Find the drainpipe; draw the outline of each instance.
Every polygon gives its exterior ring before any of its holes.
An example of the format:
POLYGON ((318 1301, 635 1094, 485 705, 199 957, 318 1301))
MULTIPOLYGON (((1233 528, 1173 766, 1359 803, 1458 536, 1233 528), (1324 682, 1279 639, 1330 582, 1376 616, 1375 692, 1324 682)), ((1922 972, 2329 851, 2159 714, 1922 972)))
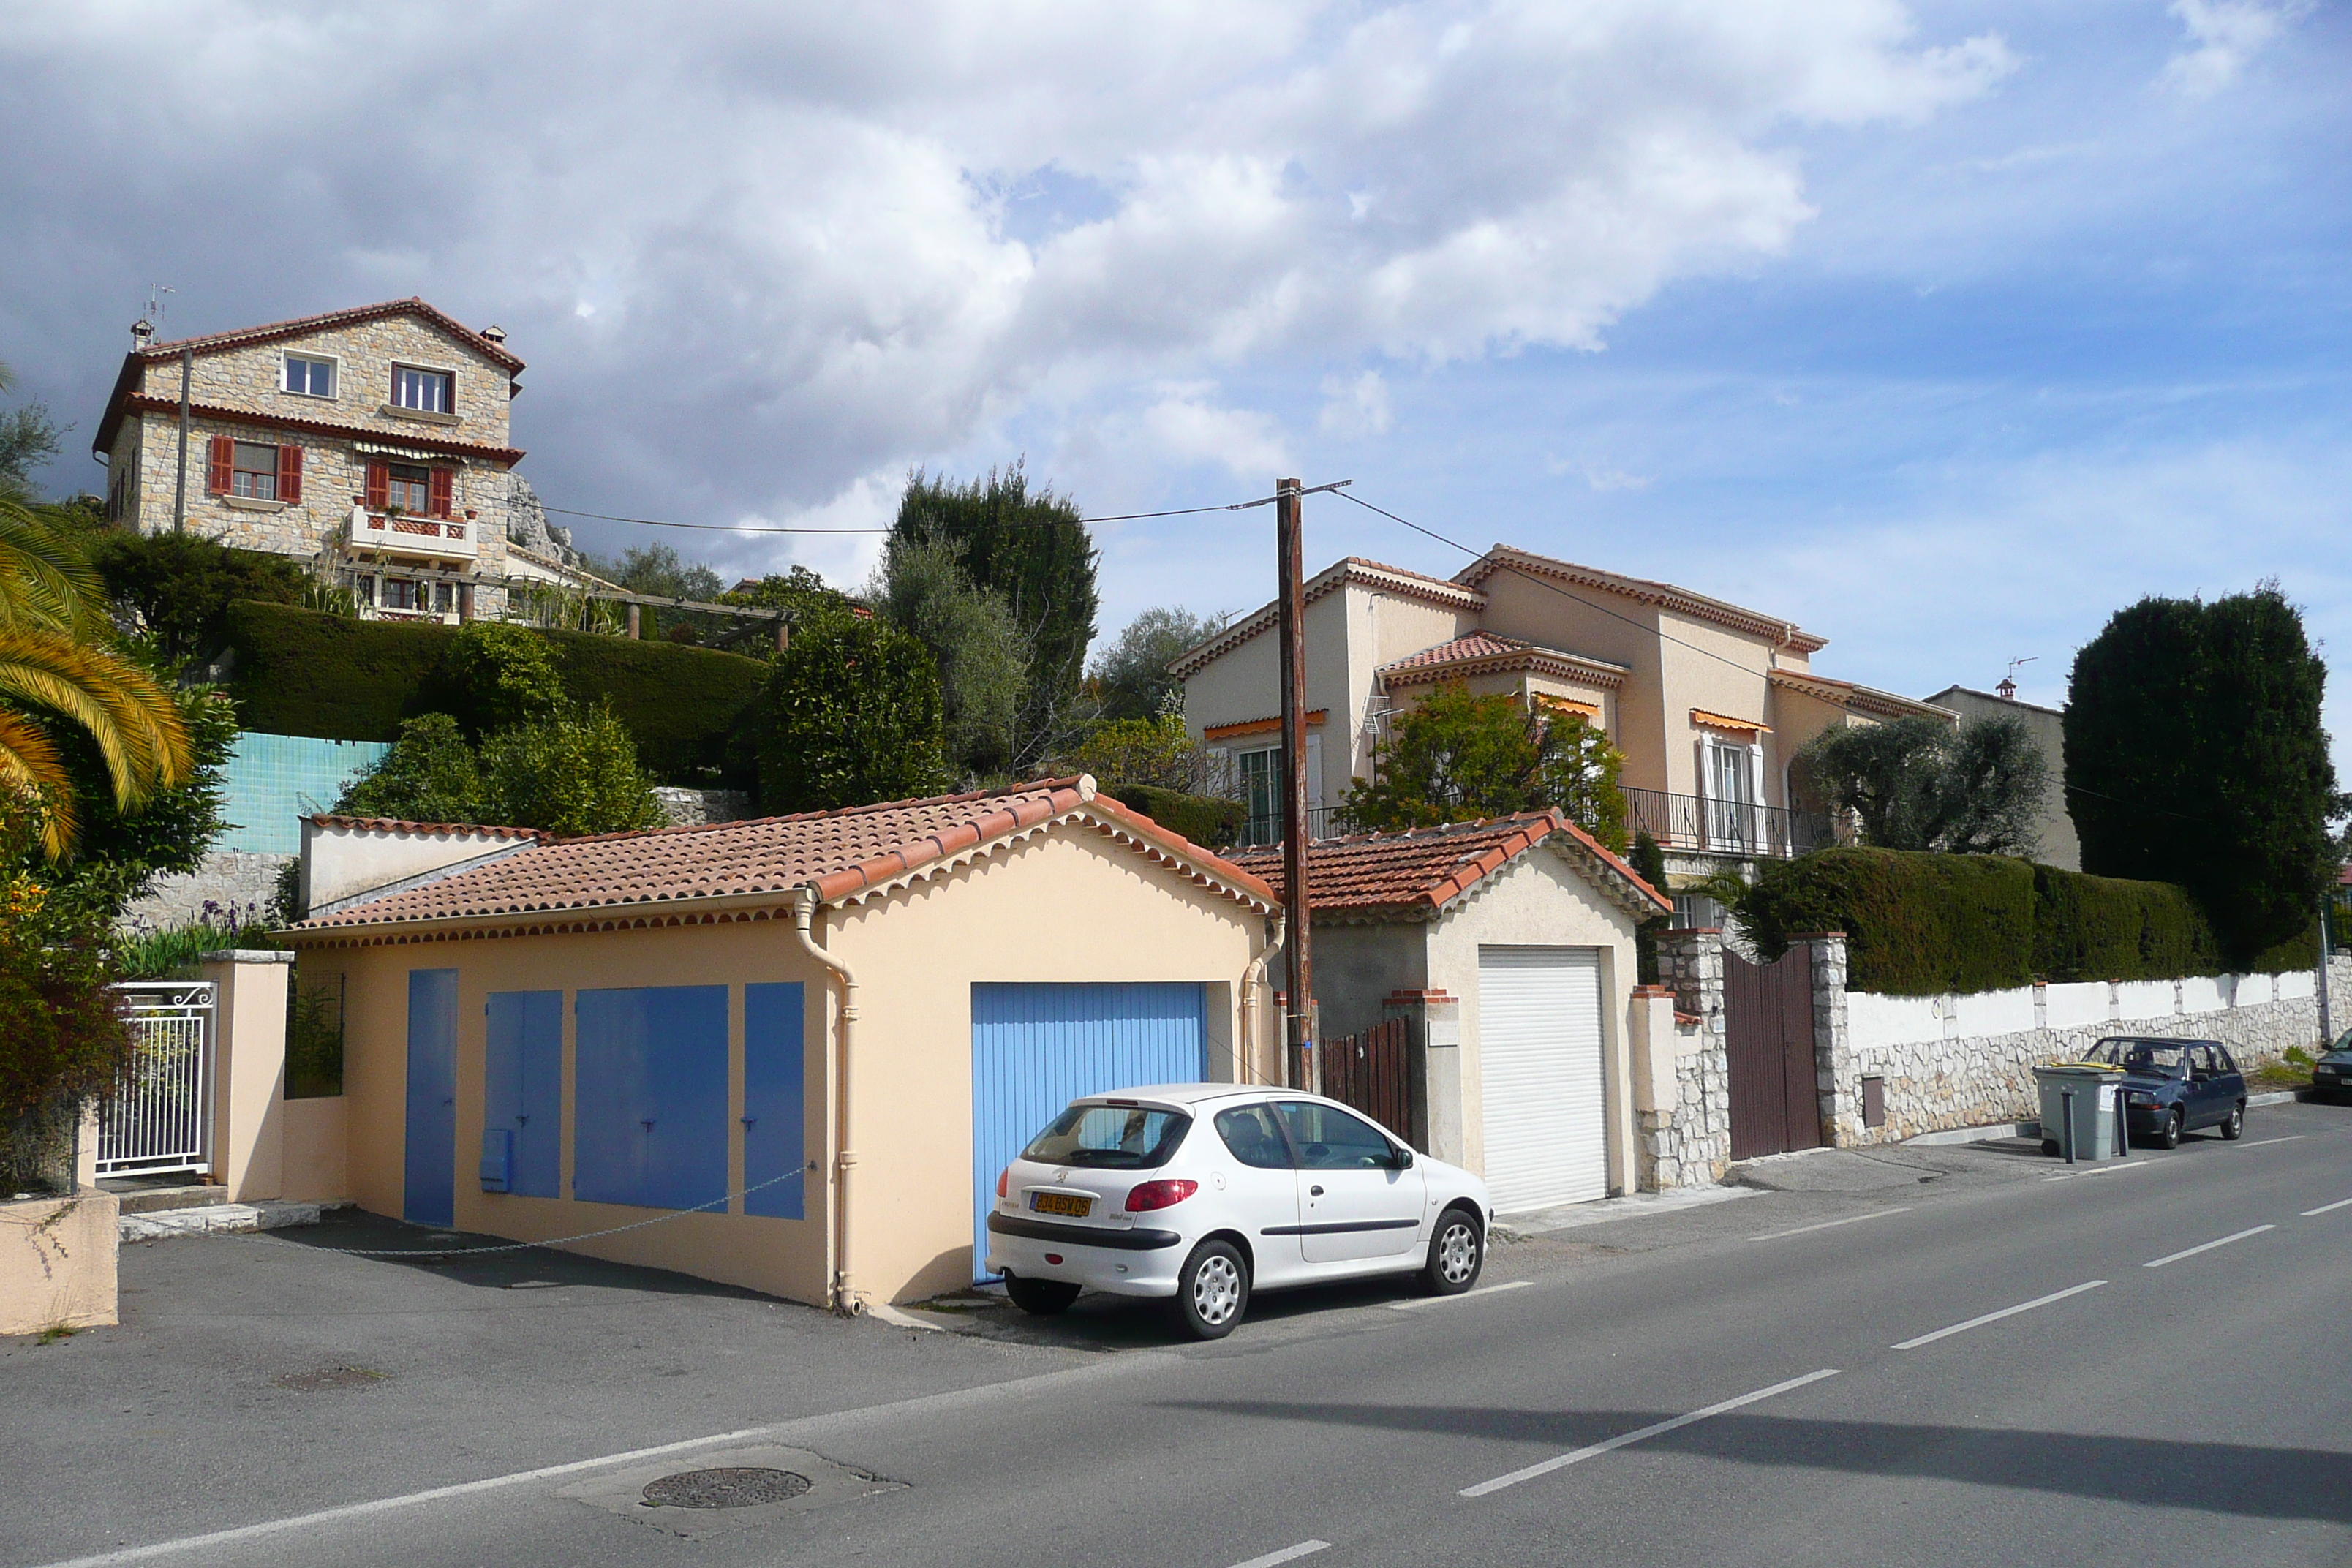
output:
POLYGON ((849 967, 816 942, 812 928, 820 898, 813 882, 798 890, 793 926, 803 952, 830 973, 840 987, 840 1015, 835 1036, 836 1142, 832 1259, 832 1294, 835 1310, 845 1316, 855 1316, 859 1308, 852 1288, 849 1240, 851 1173, 857 1160, 850 1146, 852 1034, 856 1016, 856 981, 849 967))
POLYGON ((1267 954, 1282 942, 1285 929, 1284 917, 1277 911, 1265 923, 1266 938, 1244 970, 1242 981, 1242 1020, 1241 1041, 1236 1061, 1236 1083, 1247 1083, 1255 1075, 1255 1049, 1256 1041, 1257 997, 1263 985, 1267 954))

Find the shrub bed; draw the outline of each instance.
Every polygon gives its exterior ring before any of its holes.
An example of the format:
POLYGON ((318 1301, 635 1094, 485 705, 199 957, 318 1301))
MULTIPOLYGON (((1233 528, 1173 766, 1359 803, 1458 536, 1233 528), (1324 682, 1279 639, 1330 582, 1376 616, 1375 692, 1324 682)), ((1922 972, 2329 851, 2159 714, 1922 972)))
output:
POLYGON ((1160 786, 1145 784, 1103 786, 1100 792, 1204 848, 1220 849, 1230 847, 1237 839, 1246 816, 1246 805, 1235 801, 1193 795, 1160 786))
MULTIPOLYGON (((228 642, 236 657, 232 686, 246 729, 339 740, 395 741, 402 720, 450 708, 443 659, 457 633, 442 626, 352 620, 283 605, 239 601, 227 611, 228 642)), ((729 742, 758 695, 768 668, 764 661, 712 649, 568 631, 543 630, 568 692, 585 705, 605 700, 632 733, 646 768, 659 781, 684 784, 747 784, 749 768, 729 742)))

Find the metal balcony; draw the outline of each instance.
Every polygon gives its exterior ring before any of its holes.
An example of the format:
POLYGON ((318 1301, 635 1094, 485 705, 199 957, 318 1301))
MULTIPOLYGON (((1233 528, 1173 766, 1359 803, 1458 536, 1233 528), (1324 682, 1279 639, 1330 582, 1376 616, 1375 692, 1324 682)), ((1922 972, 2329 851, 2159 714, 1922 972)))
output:
POLYGON ((1832 819, 1824 815, 1760 805, 1705 799, 1700 796, 1632 787, 1622 789, 1629 808, 1629 831, 1646 831, 1665 849, 1714 854, 1740 858, 1790 858, 1835 845, 1839 841, 1832 819))

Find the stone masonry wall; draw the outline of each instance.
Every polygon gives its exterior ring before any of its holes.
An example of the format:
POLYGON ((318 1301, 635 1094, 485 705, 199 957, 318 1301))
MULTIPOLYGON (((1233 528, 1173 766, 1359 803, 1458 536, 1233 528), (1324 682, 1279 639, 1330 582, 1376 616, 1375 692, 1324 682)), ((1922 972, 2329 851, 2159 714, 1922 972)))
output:
POLYGON ((1661 933, 1658 943, 1660 983, 1675 992, 1676 1011, 1675 1098, 1673 1109, 1641 1112, 1637 1127, 1638 1184, 1646 1191, 1705 1185, 1720 1181, 1729 1164, 1730 1131, 1721 934, 1712 930, 1675 930, 1661 933))
POLYGON ((161 931, 200 922, 225 923, 233 918, 239 925, 266 920, 283 868, 299 858, 292 855, 244 851, 216 851, 205 855, 196 872, 160 877, 147 893, 126 907, 119 924, 124 930, 137 931, 161 931))
MULTIPOLYGON (((2317 999, 2310 994, 2275 1000, 2270 976, 2251 976, 2218 990, 2224 1005, 2163 1016, 2096 1019, 2067 1025, 1900 1042, 1853 1043, 1843 1005, 1834 1024, 1823 1017, 1817 995, 1817 1038, 1831 1037, 1822 1068, 1824 1110, 1839 1147, 1890 1142, 1931 1131, 2035 1119, 2038 1110, 2032 1067, 2081 1058, 2100 1037, 2120 1034, 2220 1040, 2248 1070, 2279 1058, 2288 1047, 2311 1048, 2318 1036, 2317 999), (1864 1126, 1863 1078, 1883 1079, 1886 1117, 1877 1129, 1864 1126)), ((2337 956, 2330 971, 2337 1028, 2352 1016, 2352 957, 2337 956)), ((2045 1015, 2035 987, 2034 1016, 2045 1015)))
POLYGON ((668 826, 685 826, 744 820, 752 815, 749 792, 738 790, 656 786, 654 793, 667 816, 668 826))

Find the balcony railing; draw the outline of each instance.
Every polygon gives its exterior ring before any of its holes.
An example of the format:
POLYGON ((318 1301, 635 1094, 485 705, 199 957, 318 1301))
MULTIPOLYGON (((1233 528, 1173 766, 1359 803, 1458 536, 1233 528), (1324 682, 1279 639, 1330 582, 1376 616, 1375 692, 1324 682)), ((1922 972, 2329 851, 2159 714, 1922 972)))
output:
MULTIPOLYGON (((1244 821, 1237 847, 1249 847, 1280 843, 1283 837, 1284 825, 1282 815, 1277 812, 1268 816, 1254 816, 1244 821)), ((1308 832, 1311 840, 1333 837, 1340 831, 1339 821, 1339 806, 1309 807, 1308 816, 1308 832)))
POLYGON ((1624 788, 1633 831, 1646 831, 1664 848, 1711 853, 1741 858, 1790 858, 1835 845, 1838 837, 1830 816, 1783 807, 1706 799, 1698 796, 1638 788, 1624 788))
POLYGON ((475 560, 477 553, 476 524, 469 519, 368 512, 352 520, 351 544, 355 548, 440 560, 475 560))

